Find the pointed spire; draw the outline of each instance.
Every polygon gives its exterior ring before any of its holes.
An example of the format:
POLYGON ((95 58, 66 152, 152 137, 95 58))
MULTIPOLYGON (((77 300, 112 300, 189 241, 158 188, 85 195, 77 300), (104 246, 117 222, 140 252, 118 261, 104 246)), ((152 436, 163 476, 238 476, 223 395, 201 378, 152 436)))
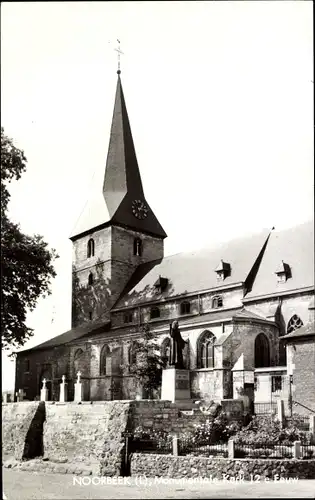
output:
POLYGON ((110 216, 113 217, 121 203, 127 192, 131 192, 135 198, 139 198, 143 197, 143 189, 130 126, 121 81, 119 73, 118 75, 114 108, 106 167, 103 190, 104 196, 110 216))
POLYGON ((103 187, 102 191, 89 200, 77 222, 71 238, 76 238, 80 235, 105 224, 113 223, 163 238, 167 236, 165 232, 148 204, 145 198, 133 140, 120 77, 120 69, 117 70, 118 75, 113 116, 109 144, 103 187))
POLYGON ((118 75, 113 116, 110 137, 108 153, 103 188, 103 194, 109 215, 112 221, 138 230, 147 232, 165 238, 166 234, 145 199, 140 172, 139 169, 130 125, 120 75, 120 70, 117 70, 118 75))

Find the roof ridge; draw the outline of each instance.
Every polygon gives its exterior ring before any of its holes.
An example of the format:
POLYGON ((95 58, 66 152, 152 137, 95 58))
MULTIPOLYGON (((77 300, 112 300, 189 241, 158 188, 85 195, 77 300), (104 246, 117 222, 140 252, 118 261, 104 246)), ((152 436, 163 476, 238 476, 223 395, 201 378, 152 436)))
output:
POLYGON ((216 250, 223 246, 226 246, 233 242, 249 239, 256 236, 262 236, 263 233, 271 232, 271 229, 265 228, 266 229, 261 229, 259 232, 247 234, 247 235, 237 237, 219 242, 214 243, 212 247, 211 244, 200 247, 197 247, 194 249, 189 250, 181 252, 177 252, 173 254, 167 255, 163 257, 163 260, 173 257, 177 255, 187 255, 195 253, 199 251, 207 250, 211 251, 212 250, 216 250))

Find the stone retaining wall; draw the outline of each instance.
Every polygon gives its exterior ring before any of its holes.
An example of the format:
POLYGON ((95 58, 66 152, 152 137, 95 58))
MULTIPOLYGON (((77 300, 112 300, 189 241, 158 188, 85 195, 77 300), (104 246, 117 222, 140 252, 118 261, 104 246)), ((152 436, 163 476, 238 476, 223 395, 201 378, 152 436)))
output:
POLYGON ((130 406, 129 429, 134 429, 139 426, 149 430, 164 430, 168 432, 181 433, 188 431, 193 430, 194 425, 204 422, 209 419, 209 415, 203 413, 199 410, 187 411, 186 412, 179 410, 177 405, 169 401, 155 400, 142 400, 138 401, 132 401, 130 406))
POLYGON ((178 478, 209 478, 211 477, 221 481, 232 477, 247 480, 263 480, 267 477, 272 481, 276 475, 284 478, 315 479, 315 460, 288 460, 236 459, 212 458, 185 456, 175 457, 171 455, 146 454, 134 453, 131 457, 131 475, 138 475, 178 478))
POLYGON ((2 452, 4 457, 9 456, 13 457, 18 460, 37 457, 43 454, 42 444, 43 424, 45 417, 45 404, 41 402, 26 402, 24 403, 14 403, 2 404, 2 452))
POLYGON ((43 437, 44 449, 44 458, 52 462, 64 462, 90 465, 95 474, 116 475, 120 473, 123 453, 125 442, 123 435, 127 427, 129 408, 129 403, 121 401, 108 401, 108 402, 89 404, 46 404, 46 420, 44 424, 44 433, 43 437))

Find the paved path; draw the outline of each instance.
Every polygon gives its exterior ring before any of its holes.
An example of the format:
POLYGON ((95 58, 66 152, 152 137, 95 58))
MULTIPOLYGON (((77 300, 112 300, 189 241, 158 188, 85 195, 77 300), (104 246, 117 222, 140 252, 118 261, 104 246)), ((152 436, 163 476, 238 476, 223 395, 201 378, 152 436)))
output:
POLYGON ((115 480, 126 484, 98 484, 101 480, 112 483, 114 478, 104 478, 88 476, 79 476, 36 473, 3 469, 3 490, 7 500, 24 500, 105 499, 137 499, 184 498, 188 499, 207 498, 315 498, 315 480, 298 480, 294 482, 277 482, 271 481, 267 483, 263 481, 255 483, 246 482, 238 484, 220 481, 217 485, 203 482, 192 483, 166 478, 150 478, 146 479, 134 478, 119 478, 115 480))

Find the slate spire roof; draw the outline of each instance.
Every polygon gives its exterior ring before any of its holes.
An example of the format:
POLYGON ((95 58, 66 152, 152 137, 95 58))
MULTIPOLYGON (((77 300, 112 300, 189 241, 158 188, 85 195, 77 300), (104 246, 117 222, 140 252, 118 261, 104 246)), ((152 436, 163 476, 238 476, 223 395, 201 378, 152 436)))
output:
POLYGON ((118 75, 114 107, 103 188, 88 201, 81 215, 71 236, 71 240, 84 233, 105 225, 114 223, 164 238, 167 236, 150 207, 145 198, 128 116, 121 80, 119 71, 118 75), (136 217, 134 213, 135 201, 137 209, 140 206, 144 207, 145 217, 136 217))

